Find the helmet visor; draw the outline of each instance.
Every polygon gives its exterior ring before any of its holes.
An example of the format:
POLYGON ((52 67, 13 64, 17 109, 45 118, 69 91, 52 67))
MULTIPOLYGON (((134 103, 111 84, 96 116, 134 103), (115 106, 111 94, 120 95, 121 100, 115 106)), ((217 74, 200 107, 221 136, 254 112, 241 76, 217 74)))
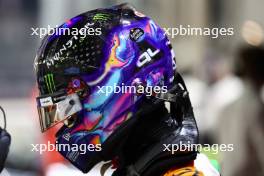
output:
POLYGON ((69 95, 65 95, 51 94, 47 96, 43 96, 37 97, 37 103, 38 107, 37 107, 40 120, 41 131, 43 132, 50 128, 51 127, 65 120, 74 114, 82 110, 82 106, 80 102, 79 96, 75 93, 69 95))

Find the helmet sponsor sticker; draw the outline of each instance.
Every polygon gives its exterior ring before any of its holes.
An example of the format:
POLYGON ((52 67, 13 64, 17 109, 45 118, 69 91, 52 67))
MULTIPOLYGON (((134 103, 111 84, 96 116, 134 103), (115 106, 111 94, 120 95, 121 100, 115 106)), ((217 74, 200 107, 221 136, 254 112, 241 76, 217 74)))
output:
POLYGON ((45 106, 49 106, 53 105, 53 102, 51 97, 45 97, 47 98, 42 98, 39 100, 40 104, 40 105, 44 107, 45 106))

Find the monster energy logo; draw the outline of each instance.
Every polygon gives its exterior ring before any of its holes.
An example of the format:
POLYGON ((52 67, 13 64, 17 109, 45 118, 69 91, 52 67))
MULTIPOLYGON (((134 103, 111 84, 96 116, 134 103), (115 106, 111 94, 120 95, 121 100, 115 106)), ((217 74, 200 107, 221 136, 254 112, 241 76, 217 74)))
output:
POLYGON ((97 13, 93 18, 93 20, 106 20, 110 19, 110 15, 109 14, 97 13))
POLYGON ((49 93, 53 93, 55 91, 56 87, 55 88, 54 78, 53 74, 48 74, 44 76, 45 82, 47 86, 47 88, 49 92, 49 93))

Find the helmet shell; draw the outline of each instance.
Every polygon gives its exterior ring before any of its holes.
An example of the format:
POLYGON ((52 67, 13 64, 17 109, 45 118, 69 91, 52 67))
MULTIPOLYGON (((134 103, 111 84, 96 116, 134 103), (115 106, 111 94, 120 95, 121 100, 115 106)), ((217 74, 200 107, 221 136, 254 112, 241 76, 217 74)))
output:
POLYGON ((64 35, 58 34, 49 35, 45 37, 38 52, 35 63, 39 88, 41 95, 50 94, 61 90, 65 90, 69 93, 68 88, 85 84, 89 88, 89 92, 81 100, 83 108, 77 115, 77 119, 74 125, 70 126, 64 125, 57 135, 58 144, 70 144, 87 145, 92 144, 95 146, 94 151, 90 150, 82 154, 71 151, 59 151, 64 156, 80 169, 85 172, 89 171, 97 162, 101 160, 98 155, 99 151, 99 146, 107 140, 111 142, 111 146, 116 146, 120 142, 114 139, 114 133, 131 118, 133 118, 133 114, 143 107, 146 96, 131 92, 124 91, 126 87, 142 84, 145 86, 166 86, 168 90, 172 85, 176 67, 174 55, 169 41, 163 30, 150 18, 138 12, 133 8, 127 5, 122 4, 111 8, 102 9, 98 9, 81 14, 69 20, 55 30, 62 31, 67 29, 79 31, 77 32, 64 35), (102 91, 112 88, 121 88, 118 93, 112 89, 106 93, 102 91), (85 34, 81 31, 86 30, 94 31, 92 35, 85 34))

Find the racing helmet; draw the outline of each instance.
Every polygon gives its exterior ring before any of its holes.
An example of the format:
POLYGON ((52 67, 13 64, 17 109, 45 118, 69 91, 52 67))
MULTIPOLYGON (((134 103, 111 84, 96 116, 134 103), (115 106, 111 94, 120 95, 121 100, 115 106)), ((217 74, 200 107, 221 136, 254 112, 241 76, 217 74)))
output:
POLYGON ((69 149, 58 151, 82 172, 87 172, 97 163, 104 160, 111 160, 116 154, 128 131, 133 129, 133 124, 138 118, 137 114, 151 108, 155 108, 155 103, 167 101, 173 102, 177 96, 173 92, 175 85, 176 66, 174 54, 170 42, 162 29, 150 18, 137 11, 127 3, 116 6, 89 11, 74 17, 55 29, 53 35, 48 35, 43 39, 35 60, 35 66, 39 95, 36 99, 41 129, 44 132, 59 123, 64 123, 56 135, 57 139, 56 144, 68 145, 72 147, 79 146, 87 146, 84 152, 69 149))

